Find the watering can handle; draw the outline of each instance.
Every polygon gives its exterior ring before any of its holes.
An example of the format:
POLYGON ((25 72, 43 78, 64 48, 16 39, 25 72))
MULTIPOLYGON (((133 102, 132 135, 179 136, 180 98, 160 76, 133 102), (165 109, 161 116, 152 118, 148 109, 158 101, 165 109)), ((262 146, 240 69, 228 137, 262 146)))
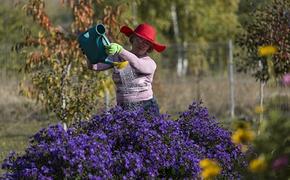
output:
POLYGON ((96 27, 96 31, 99 36, 97 40, 97 45, 99 45, 98 42, 101 37, 105 42, 106 45, 103 46, 105 46, 110 45, 110 41, 108 39, 105 35, 105 26, 102 24, 98 24, 96 27))
MULTIPOLYGON (((105 40, 106 44, 106 46, 110 45, 110 43, 108 39, 105 35, 101 35, 100 37, 101 37, 105 40)), ((114 62, 110 60, 107 58, 106 57, 105 62, 108 63, 113 64, 114 62)))
POLYGON ((99 48, 100 43, 99 45, 100 41, 104 40, 106 44, 102 44, 105 46, 111 45, 110 44, 110 43, 108 39, 105 35, 100 35, 96 40, 97 46, 99 48))
MULTIPOLYGON (((110 42, 107 37, 103 34, 102 34, 97 38, 96 42, 98 49, 103 48, 104 48, 109 45, 110 45, 110 42), (104 46, 105 47, 100 47, 100 46, 104 46), (104 44, 103 42, 104 40, 104 44)), ((113 61, 109 60, 108 56, 104 61, 105 61, 105 63, 109 64, 113 64, 113 61)))
POLYGON ((106 42, 106 46, 109 45, 110 45, 110 43, 108 39, 105 35, 101 35, 100 37, 102 37, 105 41, 106 42))
MULTIPOLYGON (((106 46, 110 45, 110 41, 108 39, 105 34, 105 26, 102 24, 98 24, 95 29, 98 35, 99 35, 96 40, 97 47, 98 49, 102 49, 106 48, 106 46)), ((105 61, 105 63, 109 64, 113 64, 113 63, 107 56, 104 61, 105 61)))

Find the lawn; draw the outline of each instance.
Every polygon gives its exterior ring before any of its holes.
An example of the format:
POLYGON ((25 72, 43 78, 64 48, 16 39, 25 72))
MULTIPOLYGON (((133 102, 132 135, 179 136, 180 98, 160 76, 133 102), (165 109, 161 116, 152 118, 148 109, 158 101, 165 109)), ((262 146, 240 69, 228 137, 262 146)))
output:
POLYGON ((0 160, 2 164, 3 159, 7 156, 10 151, 21 152, 25 149, 29 141, 29 137, 41 129, 41 128, 46 127, 50 124, 55 122, 53 120, 49 120, 48 115, 40 106, 35 104, 35 102, 19 95, 18 90, 18 80, 15 78, 11 78, 7 79, 2 77, 0 92, 0 160))

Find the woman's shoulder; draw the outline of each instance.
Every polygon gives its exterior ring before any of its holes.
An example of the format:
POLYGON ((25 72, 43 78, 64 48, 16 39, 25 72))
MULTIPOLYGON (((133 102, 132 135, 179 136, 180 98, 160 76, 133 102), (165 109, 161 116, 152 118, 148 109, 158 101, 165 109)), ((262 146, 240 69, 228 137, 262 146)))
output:
POLYGON ((146 64, 149 66, 153 67, 155 70, 157 65, 156 63, 150 56, 146 56, 142 58, 145 62, 148 62, 146 64))
POLYGON ((142 59, 152 61, 155 63, 155 62, 151 57, 147 55, 148 56, 145 56, 139 59, 142 59))

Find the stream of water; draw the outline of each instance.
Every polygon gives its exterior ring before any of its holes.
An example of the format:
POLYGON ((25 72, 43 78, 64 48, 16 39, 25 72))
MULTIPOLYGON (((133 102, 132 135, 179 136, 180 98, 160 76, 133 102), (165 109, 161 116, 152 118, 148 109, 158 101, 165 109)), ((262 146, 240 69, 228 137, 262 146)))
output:
MULTIPOLYGON (((135 97, 136 97, 138 92, 138 88, 136 88, 136 85, 132 82, 136 79, 136 75, 132 68, 131 68, 129 64, 128 66, 119 70, 120 74, 120 77, 122 82, 122 86, 121 91, 126 94, 132 93, 130 94, 135 97)), ((141 104, 138 102, 126 102, 127 105, 130 110, 136 110, 141 104)))

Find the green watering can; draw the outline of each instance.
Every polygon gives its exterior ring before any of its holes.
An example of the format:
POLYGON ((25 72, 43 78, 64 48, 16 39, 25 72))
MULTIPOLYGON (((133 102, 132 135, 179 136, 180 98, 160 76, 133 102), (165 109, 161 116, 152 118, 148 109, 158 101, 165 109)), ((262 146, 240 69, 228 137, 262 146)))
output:
POLYGON ((108 56, 105 51, 105 46, 106 46, 110 45, 110 41, 108 39, 105 34, 105 26, 102 24, 98 24, 95 26, 90 28, 86 31, 80 34, 78 38, 78 41, 81 49, 88 59, 92 64, 101 63, 111 64, 114 63, 107 58, 108 56))

